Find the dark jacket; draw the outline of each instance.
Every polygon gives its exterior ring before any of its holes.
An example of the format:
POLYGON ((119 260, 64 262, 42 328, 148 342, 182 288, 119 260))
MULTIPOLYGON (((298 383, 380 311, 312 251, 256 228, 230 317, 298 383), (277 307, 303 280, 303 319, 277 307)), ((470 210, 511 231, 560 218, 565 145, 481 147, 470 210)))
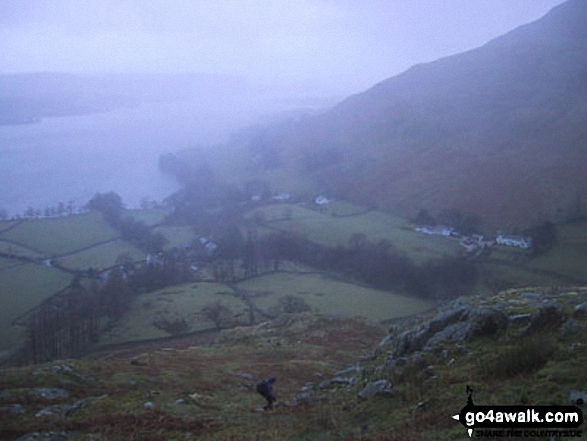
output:
POLYGON ((273 391, 273 384, 276 380, 276 377, 270 377, 269 379, 260 381, 256 387, 257 392, 266 399, 268 403, 268 407, 272 407, 272 403, 276 401, 275 395, 273 391))

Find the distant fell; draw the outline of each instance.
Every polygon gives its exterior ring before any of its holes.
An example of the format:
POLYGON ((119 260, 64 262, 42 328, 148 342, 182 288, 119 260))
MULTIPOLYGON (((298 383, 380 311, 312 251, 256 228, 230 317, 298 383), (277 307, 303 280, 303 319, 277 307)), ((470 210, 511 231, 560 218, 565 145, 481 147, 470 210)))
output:
POLYGON ((587 55, 587 0, 571 0, 556 7, 540 20, 520 27, 474 50, 416 66, 361 93, 348 98, 324 114, 272 132, 254 149, 273 155, 278 152, 282 164, 293 165, 317 178, 329 192, 412 217, 422 208, 434 214, 451 208, 482 217, 486 229, 523 227, 545 221, 561 221, 584 209, 587 197, 587 55))

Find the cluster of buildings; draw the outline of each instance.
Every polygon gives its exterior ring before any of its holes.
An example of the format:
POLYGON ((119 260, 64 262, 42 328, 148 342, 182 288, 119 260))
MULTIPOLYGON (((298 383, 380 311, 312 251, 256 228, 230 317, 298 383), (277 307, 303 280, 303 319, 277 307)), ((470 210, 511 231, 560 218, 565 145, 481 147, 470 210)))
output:
POLYGON ((478 255, 486 248, 490 248, 496 245, 521 248, 522 249, 528 249, 532 248, 532 238, 527 236, 498 234, 495 238, 487 238, 479 234, 473 234, 469 236, 465 236, 458 233, 455 228, 441 225, 434 226, 419 226, 415 228, 415 231, 425 234, 460 238, 459 244, 464 247, 467 255, 478 255))

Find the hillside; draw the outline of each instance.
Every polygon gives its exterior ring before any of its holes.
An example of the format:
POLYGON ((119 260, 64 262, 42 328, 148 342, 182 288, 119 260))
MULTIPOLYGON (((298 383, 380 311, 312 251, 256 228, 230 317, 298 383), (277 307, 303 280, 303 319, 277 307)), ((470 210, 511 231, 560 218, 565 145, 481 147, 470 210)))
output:
POLYGON ((398 321, 389 330, 354 319, 340 319, 306 313, 291 315, 252 326, 223 331, 214 340, 191 337, 163 343, 122 348, 83 359, 54 361, 50 364, 0 370, 0 437, 4 439, 101 440, 166 440, 170 439, 227 440, 420 440, 465 439, 465 429, 451 418, 466 405, 466 385, 473 387, 476 405, 566 405, 585 395, 586 377, 587 288, 507 290, 489 298, 474 297, 460 298, 430 313, 398 321), (276 376, 275 390, 279 400, 272 411, 262 411, 264 400, 254 391, 255 382, 272 375, 276 376))
POLYGON ((520 27, 475 50, 414 67, 397 76, 381 82, 363 93, 350 97, 326 113, 265 134, 254 139, 250 148, 273 158, 273 163, 296 167, 307 172, 333 193, 412 217, 422 208, 434 213, 453 208, 482 217, 486 228, 526 226, 547 220, 561 221, 587 202, 587 177, 582 166, 587 150, 587 27, 587 4, 582 0, 570 0, 554 9, 539 21, 520 27))

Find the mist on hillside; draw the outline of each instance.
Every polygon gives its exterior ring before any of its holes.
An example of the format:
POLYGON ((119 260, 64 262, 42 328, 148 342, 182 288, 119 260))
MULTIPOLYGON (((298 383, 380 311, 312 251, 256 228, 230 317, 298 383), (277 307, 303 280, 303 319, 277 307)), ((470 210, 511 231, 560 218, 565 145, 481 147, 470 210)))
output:
POLYGON ((500 12, 493 1, 471 3, 458 1, 445 8, 422 1, 406 3, 373 2, 366 6, 352 1, 338 2, 311 0, 280 5, 266 0, 244 3, 229 0, 219 3, 178 1, 171 5, 160 2, 78 2, 67 0, 59 3, 36 0, 24 7, 20 1, 6 0, 0 4, 0 139, 0 209, 17 214, 31 207, 36 210, 71 200, 81 205, 97 191, 117 190, 131 206, 142 197, 161 199, 175 189, 175 183, 166 180, 155 170, 159 154, 227 142, 233 133, 250 126, 318 112, 412 66, 478 46, 516 26, 537 19, 562 0, 500 1, 504 9, 500 12))
POLYGON ((243 78, 215 75, 155 75, 151 74, 81 75, 47 73, 0 76, 0 101, 4 104, 0 110, 0 185, 4 190, 0 196, 0 208, 11 214, 22 213, 30 208, 40 210, 71 200, 80 207, 98 191, 118 191, 130 206, 137 206, 142 198, 160 200, 176 189, 176 182, 160 174, 157 168, 159 156, 165 153, 225 143, 246 127, 265 124, 284 118, 314 113, 336 102, 339 97, 320 96, 319 91, 308 89, 302 91, 294 87, 273 89, 247 81, 243 78))

